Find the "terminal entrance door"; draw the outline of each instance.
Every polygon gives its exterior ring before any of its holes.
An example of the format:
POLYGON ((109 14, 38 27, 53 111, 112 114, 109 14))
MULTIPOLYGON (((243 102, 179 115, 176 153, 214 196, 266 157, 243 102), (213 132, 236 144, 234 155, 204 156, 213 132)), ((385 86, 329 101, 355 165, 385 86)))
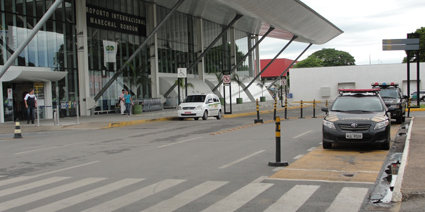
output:
POLYGON ((29 92, 29 89, 34 87, 34 82, 22 82, 18 83, 10 82, 3 82, 3 94, 4 114, 4 118, 5 122, 12 121, 16 121, 17 117, 20 121, 27 120, 27 115, 24 100, 25 95, 29 92))

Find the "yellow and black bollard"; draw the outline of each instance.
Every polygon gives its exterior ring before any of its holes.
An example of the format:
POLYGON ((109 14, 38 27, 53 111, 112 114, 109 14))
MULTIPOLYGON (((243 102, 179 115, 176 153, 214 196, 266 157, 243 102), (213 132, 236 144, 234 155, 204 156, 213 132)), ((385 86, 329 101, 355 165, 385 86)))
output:
POLYGON ((281 132, 280 121, 280 117, 278 116, 277 115, 275 123, 276 129, 276 162, 269 162, 268 165, 271 166, 288 166, 288 162, 282 162, 281 159, 281 132))
POLYGON ((411 98, 409 98, 408 101, 408 112, 407 117, 410 117, 410 113, 411 103, 411 98))
POLYGON ((328 107, 328 100, 326 100, 325 105, 325 107, 328 107))
POLYGON ((314 98, 313 103, 313 118, 317 118, 315 116, 316 107, 316 103, 314 98))
POLYGON ((285 99, 285 119, 287 119, 287 99, 285 99))
POLYGON ((300 104, 300 118, 303 118, 303 102, 301 99, 300 104))
POLYGON ((275 98, 274 107, 274 119, 272 120, 276 120, 276 110, 277 102, 277 98, 275 98))
POLYGON ((21 132, 19 119, 16 119, 15 128, 14 135, 14 139, 21 138, 22 138, 21 132))
POLYGON ((256 105, 257 115, 257 119, 253 121, 255 122, 253 123, 263 123, 263 121, 264 120, 260 119, 259 106, 258 99, 256 99, 256 105))

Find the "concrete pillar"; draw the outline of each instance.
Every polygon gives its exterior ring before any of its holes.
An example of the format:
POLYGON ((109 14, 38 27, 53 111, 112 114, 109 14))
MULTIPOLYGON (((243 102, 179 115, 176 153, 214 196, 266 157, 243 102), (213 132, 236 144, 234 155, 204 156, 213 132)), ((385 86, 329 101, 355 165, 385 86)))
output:
MULTIPOLYGON (((236 29, 232 28, 228 30, 230 31, 230 37, 228 41, 230 42, 230 55, 231 59, 230 60, 231 68, 233 68, 237 63, 238 62, 236 56, 236 49, 235 30, 236 29)), ((234 73, 238 74, 237 69, 235 69, 234 73)))
POLYGON ((90 77, 89 79, 88 56, 87 34, 86 11, 86 0, 77 0, 76 3, 77 32, 78 66, 79 89, 79 93, 80 109, 81 116, 90 116, 90 112, 87 105, 87 101, 82 101, 90 96, 89 83, 90 77))
MULTIPOLYGON (((151 78, 152 84, 151 82, 152 97, 154 98, 158 98, 160 97, 159 78, 158 57, 158 37, 156 33, 152 38, 150 42, 149 40, 148 48, 150 48, 150 53, 149 58, 150 56, 151 72, 151 78)), ((148 7, 147 18, 147 29, 148 35, 157 25, 157 13, 156 8, 157 8, 155 4, 148 4, 147 7, 148 7)))
MULTIPOLYGON (((260 45, 258 45, 255 50, 255 55, 256 59, 254 60, 256 60, 255 65, 255 73, 254 77, 255 76, 259 73, 260 73, 261 69, 260 60, 260 45)), ((259 37, 257 34, 255 37, 255 43, 258 43, 259 39, 259 37)), ((261 80, 261 75, 259 79, 261 80)))
POLYGON ((0 107, 0 123, 4 123, 4 105, 3 90, 3 83, 4 82, 0 81, 0 98, 1 102, 0 107))
MULTIPOLYGON (((196 21, 197 31, 195 32, 197 37, 197 47, 199 47, 195 50, 197 53, 197 57, 199 57, 202 53, 204 49, 204 45, 203 26, 203 21, 201 18, 197 18, 196 21)), ((204 59, 197 63, 199 79, 202 79, 200 80, 205 81, 205 64, 204 59)))
POLYGON ((46 82, 44 82, 44 93, 45 109, 45 113, 44 111, 45 117, 43 118, 47 119, 51 119, 53 118, 52 97, 52 82, 50 81, 46 82))
MULTIPOLYGON (((250 53, 249 54, 248 59, 249 73, 249 77, 255 77, 254 63, 253 56, 252 52, 250 53)), ((252 36, 250 35, 248 35, 248 49, 251 49, 253 45, 252 42, 252 36)))

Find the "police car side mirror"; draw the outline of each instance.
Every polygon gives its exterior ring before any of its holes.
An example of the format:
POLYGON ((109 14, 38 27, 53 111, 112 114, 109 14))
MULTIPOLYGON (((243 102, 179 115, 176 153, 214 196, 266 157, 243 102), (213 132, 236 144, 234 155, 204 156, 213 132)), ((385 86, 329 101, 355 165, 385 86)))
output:
POLYGON ((329 111, 328 107, 323 107, 320 109, 324 112, 329 112, 329 111))

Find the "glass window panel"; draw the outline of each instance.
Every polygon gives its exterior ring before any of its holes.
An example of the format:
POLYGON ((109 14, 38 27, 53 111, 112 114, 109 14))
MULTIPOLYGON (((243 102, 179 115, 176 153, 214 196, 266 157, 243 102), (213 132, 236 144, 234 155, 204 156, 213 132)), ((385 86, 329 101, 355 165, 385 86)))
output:
POLYGON ((2 8, 0 8, 4 11, 14 13, 15 11, 15 6, 14 8, 15 0, 3 0, 4 2, 4 4, 2 4, 2 8))
POLYGON ((45 6, 44 1, 41 1, 37 0, 36 3, 36 17, 37 17, 41 18, 44 14, 45 10, 45 6))

